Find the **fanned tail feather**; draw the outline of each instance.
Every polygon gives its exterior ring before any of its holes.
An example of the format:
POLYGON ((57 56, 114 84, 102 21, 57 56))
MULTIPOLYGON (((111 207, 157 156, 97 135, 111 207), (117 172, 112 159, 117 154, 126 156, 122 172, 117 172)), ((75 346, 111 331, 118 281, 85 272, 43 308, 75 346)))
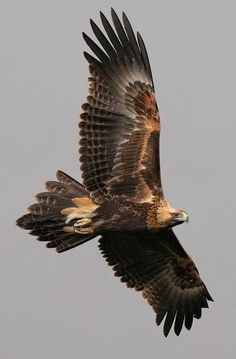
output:
POLYGON ((59 253, 75 247, 93 238, 97 235, 96 233, 84 234, 76 233, 67 229, 72 227, 67 227, 65 222, 67 218, 63 212, 68 209, 76 208, 75 205, 81 198, 84 202, 93 204, 88 193, 82 185, 66 174, 59 170, 56 174, 58 181, 50 181, 46 182, 46 186, 47 192, 43 192, 36 195, 37 203, 31 205, 28 209, 30 213, 25 214, 17 220, 17 225, 23 229, 30 230, 30 234, 38 237, 37 240, 49 242, 45 245, 49 248, 55 248, 59 253))

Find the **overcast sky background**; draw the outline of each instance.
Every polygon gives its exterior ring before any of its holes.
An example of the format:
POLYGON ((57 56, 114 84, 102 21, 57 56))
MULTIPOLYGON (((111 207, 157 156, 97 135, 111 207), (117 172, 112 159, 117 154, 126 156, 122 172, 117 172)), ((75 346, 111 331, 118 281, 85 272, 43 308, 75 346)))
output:
POLYGON ((145 1, 49 1, 1 1, 0 17, 1 59, 0 101, 1 211, 0 337, 0 356, 5 359, 48 358, 66 359, 83 358, 87 359, 150 358, 233 358, 236 352, 235 333, 236 306, 235 259, 235 167, 236 107, 235 103, 236 83, 235 1, 186 0, 172 1, 161 0, 145 1), (91 35, 89 20, 90 16, 100 25, 99 9, 110 18, 110 5, 120 14, 123 9, 129 17, 134 29, 141 32, 148 50, 155 82, 162 123, 161 151, 162 177, 166 196, 174 206, 186 209, 190 216, 190 224, 177 227, 175 231, 185 248, 195 261, 202 277, 215 301, 199 320, 195 320, 191 331, 184 330, 178 338, 172 332, 166 340, 162 333, 162 327, 156 327, 154 313, 138 293, 129 290, 115 278, 98 251, 96 239, 60 256, 15 226, 15 219, 23 214, 33 201, 33 196, 44 189, 44 181, 55 178, 56 169, 61 169, 80 180, 80 175, 77 151, 78 132, 77 125, 81 105, 87 94, 87 64, 81 53, 86 47, 81 36, 82 30, 91 35))

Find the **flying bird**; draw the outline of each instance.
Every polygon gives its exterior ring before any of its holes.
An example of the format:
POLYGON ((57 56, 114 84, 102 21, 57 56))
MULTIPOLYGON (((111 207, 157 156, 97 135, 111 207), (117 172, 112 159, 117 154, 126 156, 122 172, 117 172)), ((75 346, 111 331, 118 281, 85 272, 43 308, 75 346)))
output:
POLYGON ((156 100, 152 74, 147 52, 143 39, 139 33, 135 34, 126 15, 122 14, 122 22, 112 8, 111 13, 113 26, 101 12, 102 30, 90 19, 91 26, 97 42, 83 33, 83 37, 93 54, 83 53, 89 64, 89 94, 83 106, 79 122, 80 135, 79 148, 83 185, 62 171, 57 171, 57 181, 46 181, 46 191, 36 195, 37 202, 29 207, 29 212, 17 220, 18 226, 28 230, 40 241, 47 241, 47 248, 55 248, 60 253, 99 236, 99 247, 108 264, 112 266, 117 276, 129 287, 141 292, 155 312, 157 325, 164 321, 164 335, 167 336, 173 324, 175 334, 180 335, 183 325, 190 330, 194 318, 200 319, 203 310, 212 299, 194 263, 181 245, 173 231, 172 227, 188 221, 188 215, 184 210, 174 208, 165 198, 161 182, 159 153, 160 115, 156 100))

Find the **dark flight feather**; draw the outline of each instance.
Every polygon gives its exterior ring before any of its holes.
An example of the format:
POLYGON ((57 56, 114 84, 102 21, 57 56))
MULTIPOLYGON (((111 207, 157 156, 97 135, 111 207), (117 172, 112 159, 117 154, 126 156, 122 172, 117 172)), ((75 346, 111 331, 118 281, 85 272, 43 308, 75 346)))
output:
POLYGON ((151 68, 148 56, 145 44, 139 32, 137 34, 138 43, 140 47, 141 51, 142 58, 145 66, 145 68, 149 75, 151 81, 153 84, 152 73, 151 68))
POLYGON ((101 20, 104 28, 110 40, 118 55, 121 57, 125 56, 125 51, 120 42, 115 32, 111 26, 109 22, 105 16, 102 12, 100 12, 101 20))
POLYGON ((128 38, 130 44, 135 58, 137 61, 140 67, 141 69, 143 65, 143 64, 140 52, 136 38, 134 32, 128 19, 124 12, 123 14, 122 12, 123 21, 124 25, 128 38))
POLYGON ((126 54, 130 59, 134 58, 134 54, 132 50, 132 47, 127 38, 127 36, 121 23, 115 11, 112 8, 111 13, 113 22, 117 33, 120 41, 126 54))
POLYGON ((93 20, 91 18, 90 22, 92 29, 95 35, 105 51, 106 51, 107 55, 109 56, 111 60, 115 60, 117 56, 117 54, 116 52, 110 43, 104 35, 103 33, 93 20))
POLYGON ((84 39, 87 44, 94 53, 98 58, 101 61, 105 63, 109 63, 109 58, 96 44, 89 36, 84 33, 82 33, 84 39))
POLYGON ((138 290, 142 290, 145 297, 156 313, 156 321, 159 326, 164 319, 164 336, 168 335, 173 324, 175 333, 179 335, 185 322, 185 328, 190 329, 194 318, 199 319, 201 316, 201 308, 207 307, 207 300, 212 301, 212 299, 203 283, 193 262, 184 250, 172 230, 165 230, 158 233, 137 232, 133 233, 129 232, 125 233, 105 233, 99 241, 99 246, 102 253, 109 265, 113 266, 116 275, 120 277, 126 282, 128 287, 134 287, 138 290))

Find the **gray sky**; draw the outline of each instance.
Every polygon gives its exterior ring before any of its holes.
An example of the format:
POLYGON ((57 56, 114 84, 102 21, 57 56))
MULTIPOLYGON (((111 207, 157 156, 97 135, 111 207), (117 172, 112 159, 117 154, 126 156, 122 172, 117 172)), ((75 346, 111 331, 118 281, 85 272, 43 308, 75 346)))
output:
POLYGON ((2 1, 0 14, 1 58, 0 120, 1 124, 0 154, 1 158, 1 255, 0 356, 5 359, 78 358, 170 358, 174 356, 182 359, 215 358, 232 358, 236 352, 235 337, 236 292, 235 273, 235 151, 236 117, 235 94, 236 75, 235 22, 236 1, 184 0, 174 1, 158 0, 139 2, 97 0, 95 6, 93 1, 47 1, 2 1), (191 332, 184 330, 178 338, 172 332, 166 340, 160 328, 155 326, 155 314, 138 293, 129 290, 115 278, 98 251, 96 239, 62 255, 48 249, 14 225, 15 219, 24 213, 28 205, 32 203, 34 194, 43 190, 45 180, 54 179, 55 170, 61 169, 80 180, 77 150, 77 122, 81 105, 87 93, 87 65, 81 53, 86 47, 81 37, 82 30, 90 34, 89 18, 99 21, 99 9, 110 17, 110 5, 120 14, 123 9, 129 17, 135 30, 139 30, 143 36, 148 50, 155 82, 162 123, 161 152, 162 176, 166 196, 174 206, 186 209, 190 215, 190 223, 175 229, 184 247, 193 258, 215 302, 204 312, 201 320, 195 320, 191 332))

